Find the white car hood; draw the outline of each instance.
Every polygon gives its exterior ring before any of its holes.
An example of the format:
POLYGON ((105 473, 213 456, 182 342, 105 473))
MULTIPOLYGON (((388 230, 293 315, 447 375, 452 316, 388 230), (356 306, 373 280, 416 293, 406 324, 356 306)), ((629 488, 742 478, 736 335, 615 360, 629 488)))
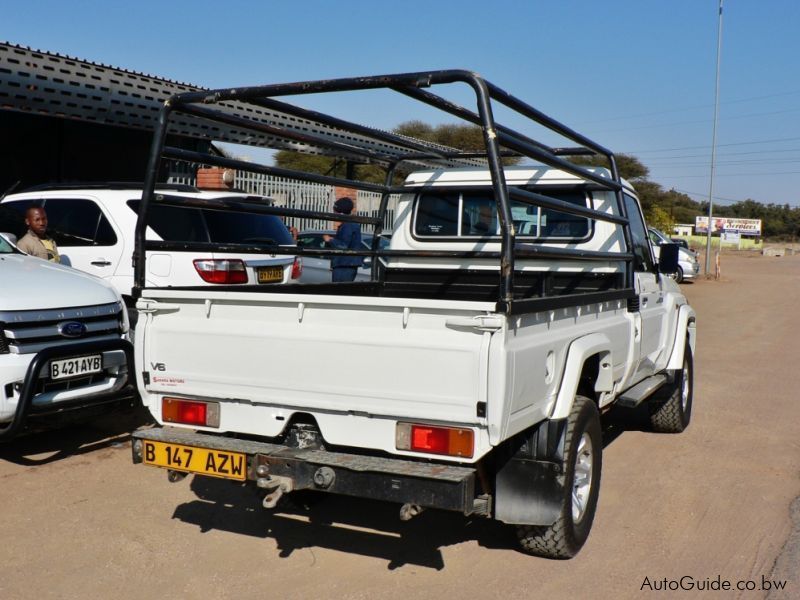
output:
POLYGON ((36 310, 94 305, 112 303, 121 299, 110 285, 98 278, 81 272, 71 268, 22 254, 0 254, 0 310, 36 310))

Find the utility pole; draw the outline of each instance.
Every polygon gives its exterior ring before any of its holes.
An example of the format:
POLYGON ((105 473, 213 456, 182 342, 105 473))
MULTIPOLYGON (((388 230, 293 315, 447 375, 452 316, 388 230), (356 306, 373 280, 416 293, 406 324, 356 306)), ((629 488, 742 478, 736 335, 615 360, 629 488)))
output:
MULTIPOLYGON (((715 95, 715 103, 712 136, 712 145, 711 166, 709 192, 708 219, 706 253, 705 270, 706 277, 710 274, 711 262, 711 237, 713 222, 712 218, 713 210, 713 199, 714 183, 716 148, 717 126, 719 103, 719 91, 720 69, 722 26, 723 4, 723 0, 719 0, 718 23, 718 36, 716 70, 715 95)), ((720 236, 720 251, 722 241, 720 236)))

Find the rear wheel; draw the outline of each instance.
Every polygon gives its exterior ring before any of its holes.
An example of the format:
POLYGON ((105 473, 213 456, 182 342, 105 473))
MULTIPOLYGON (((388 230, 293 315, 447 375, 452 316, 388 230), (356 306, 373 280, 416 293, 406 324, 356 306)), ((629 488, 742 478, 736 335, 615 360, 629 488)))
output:
POLYGON ((691 417, 693 394, 693 359, 690 346, 687 341, 685 349, 682 369, 676 374, 673 382, 660 390, 649 403, 651 425, 654 431, 666 433, 680 433, 688 427, 691 417))
POLYGON ((522 549, 529 553, 549 558, 565 559, 573 557, 582 547, 589 535, 597 504, 602 462, 602 439, 599 413, 594 403, 588 398, 577 395, 568 418, 565 442, 565 472, 560 514, 556 522, 549 526, 520 525, 517 532, 522 549))

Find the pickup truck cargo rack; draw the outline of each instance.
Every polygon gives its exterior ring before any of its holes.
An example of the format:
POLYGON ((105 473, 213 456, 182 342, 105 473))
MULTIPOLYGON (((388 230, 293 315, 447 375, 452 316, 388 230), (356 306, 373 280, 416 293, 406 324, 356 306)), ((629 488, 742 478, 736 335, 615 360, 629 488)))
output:
MULTIPOLYGON (((172 96, 162 107, 151 147, 136 230, 136 247, 134 255, 135 297, 145 286, 145 263, 147 250, 239 252, 307 256, 357 255, 373 257, 373 282, 294 285, 291 293, 317 293, 402 296, 427 290, 433 297, 456 290, 467 299, 487 300, 490 295, 501 313, 514 314, 581 304, 634 298, 632 238, 623 197, 623 186, 613 152, 518 99, 474 73, 462 69, 311 81, 182 93, 172 96), (482 166, 491 174, 491 190, 497 205, 501 240, 500 251, 380 250, 378 244, 391 194, 415 192, 425 188, 395 184, 394 175, 399 166, 419 168, 482 166), (171 206, 199 206, 212 209, 359 223, 375 228, 372 250, 305 249, 297 246, 190 243, 144 240, 150 209, 156 203, 171 206), (157 190, 162 160, 177 160, 381 193, 379 215, 372 217, 276 207, 265 203, 226 199, 213 201, 184 198, 157 190), (364 126, 275 99, 290 96, 382 89, 392 91, 455 116, 463 123, 481 126, 486 152, 466 152, 364 126), (167 146, 169 119, 178 113, 251 133, 258 139, 280 139, 298 150, 338 157, 348 162, 347 176, 343 178, 281 168, 167 146), (605 252, 517 242, 511 211, 512 201, 621 226, 626 248, 624 252, 605 252), (586 189, 614 192, 617 214, 603 212, 507 184, 502 159, 508 155, 529 159, 576 176, 586 189), (486 280, 485 273, 467 274, 450 286, 426 286, 419 272, 378 268, 380 257, 459 258, 491 259, 499 261, 500 269, 493 272, 494 282, 486 280), (603 277, 584 277, 580 284, 560 284, 545 273, 529 274, 515 269, 516 259, 545 258, 578 261, 617 261, 625 265, 624 272, 603 277), (494 108, 497 103, 513 112, 515 117, 569 141, 576 147, 552 147, 495 121, 494 108), (466 84, 474 93, 477 111, 470 110, 428 90, 454 83, 466 84), (352 165, 379 164, 388 170, 383 185, 354 179, 352 165), (610 177, 605 177, 564 158, 599 154, 607 160, 610 177), (263 116, 265 109, 288 115, 306 123, 302 128, 247 117, 255 111, 263 116)), ((286 292, 279 287, 236 287, 237 291, 286 292)), ((457 191, 464 186, 436 186, 439 191, 457 191)))

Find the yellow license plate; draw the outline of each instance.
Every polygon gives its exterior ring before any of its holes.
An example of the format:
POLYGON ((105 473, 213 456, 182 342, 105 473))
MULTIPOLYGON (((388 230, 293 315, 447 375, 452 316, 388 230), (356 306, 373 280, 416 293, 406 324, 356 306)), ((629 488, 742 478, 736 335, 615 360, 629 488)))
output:
POLYGON ((256 269, 258 283, 264 283, 281 282, 283 279, 283 266, 275 266, 273 267, 264 267, 256 269))
POLYGON ((181 471, 243 481, 246 479, 246 455, 241 453, 208 449, 155 441, 143 440, 143 453, 142 457, 145 464, 181 471))

